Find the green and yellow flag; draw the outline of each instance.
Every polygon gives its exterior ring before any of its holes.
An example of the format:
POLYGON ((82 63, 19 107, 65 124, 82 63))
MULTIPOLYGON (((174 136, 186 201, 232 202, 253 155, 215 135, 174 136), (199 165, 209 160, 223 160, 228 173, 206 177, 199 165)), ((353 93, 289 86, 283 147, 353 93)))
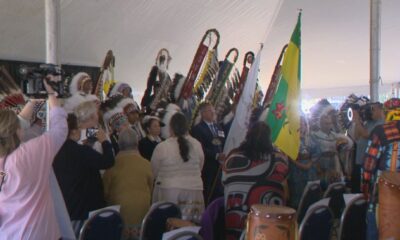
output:
POLYGON ((272 141, 278 148, 292 159, 296 160, 299 151, 300 143, 300 135, 299 131, 300 125, 300 104, 301 62, 301 13, 300 11, 296 26, 292 35, 287 49, 284 55, 284 59, 282 64, 281 73, 279 84, 270 106, 266 121, 266 122, 271 128, 272 141))

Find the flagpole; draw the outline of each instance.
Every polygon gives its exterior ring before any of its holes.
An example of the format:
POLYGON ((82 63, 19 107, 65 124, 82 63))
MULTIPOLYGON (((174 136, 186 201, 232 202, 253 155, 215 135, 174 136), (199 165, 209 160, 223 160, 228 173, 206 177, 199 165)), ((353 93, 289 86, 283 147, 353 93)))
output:
POLYGON ((379 101, 379 90, 380 68, 380 61, 381 29, 381 0, 370 0, 370 97, 372 102, 379 101))

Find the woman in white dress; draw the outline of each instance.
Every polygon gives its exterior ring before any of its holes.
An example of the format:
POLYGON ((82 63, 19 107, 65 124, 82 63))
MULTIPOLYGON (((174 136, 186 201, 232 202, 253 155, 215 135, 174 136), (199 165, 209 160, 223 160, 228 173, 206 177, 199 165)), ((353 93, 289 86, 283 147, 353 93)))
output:
POLYGON ((175 203, 181 208, 183 219, 199 222, 201 214, 204 210, 203 187, 203 183, 201 177, 201 172, 204 161, 204 156, 201 145, 199 142, 188 134, 188 123, 185 117, 182 113, 175 113, 170 122, 170 127, 171 137, 157 145, 152 156, 151 161, 153 173, 156 180, 153 195, 153 202, 163 201, 167 201, 175 203))

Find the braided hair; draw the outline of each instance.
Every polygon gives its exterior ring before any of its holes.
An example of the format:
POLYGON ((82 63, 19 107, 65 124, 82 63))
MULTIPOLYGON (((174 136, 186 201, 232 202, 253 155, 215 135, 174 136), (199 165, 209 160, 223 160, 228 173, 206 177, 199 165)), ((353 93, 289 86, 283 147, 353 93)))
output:
POLYGON ((189 145, 188 140, 184 137, 188 132, 188 122, 186 118, 182 113, 178 112, 178 113, 174 114, 171 119, 170 124, 171 129, 177 138, 180 154, 184 162, 187 162, 189 159, 189 145))

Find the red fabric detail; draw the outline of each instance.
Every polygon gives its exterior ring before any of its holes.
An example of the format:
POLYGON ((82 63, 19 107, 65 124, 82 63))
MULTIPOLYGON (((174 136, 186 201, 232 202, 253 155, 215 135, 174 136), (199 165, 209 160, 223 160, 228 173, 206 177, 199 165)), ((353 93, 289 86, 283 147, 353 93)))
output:
POLYGON ((203 61, 208 51, 208 46, 204 45, 205 44, 200 44, 195 55, 195 57, 193 61, 189 71, 187 75, 187 79, 182 89, 181 96, 185 99, 189 98, 192 94, 193 87, 203 61))

